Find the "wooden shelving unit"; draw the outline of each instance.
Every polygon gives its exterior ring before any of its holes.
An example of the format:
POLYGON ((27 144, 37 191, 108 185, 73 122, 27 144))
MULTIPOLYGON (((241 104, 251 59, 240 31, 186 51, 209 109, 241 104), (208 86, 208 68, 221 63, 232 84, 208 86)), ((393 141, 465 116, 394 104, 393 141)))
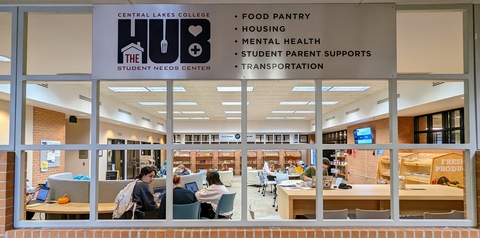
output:
POLYGON ((290 163, 291 161, 295 166, 297 163, 297 161, 302 159, 302 154, 300 150, 285 150, 284 153, 284 164, 283 168, 286 168, 290 163))
POLYGON ((174 152, 173 159, 174 157, 173 163, 174 168, 180 164, 185 164, 188 168, 190 164, 191 166, 191 151, 189 150, 182 150, 178 151, 174 151, 174 152))
MULTIPOLYGON (((384 154, 379 157, 377 171, 377 177, 376 179, 378 184, 381 184, 390 183, 390 154, 384 154)), ((399 170, 400 172, 401 162, 401 158, 405 156, 409 156, 415 153, 399 153, 398 158, 399 158, 397 161, 399 165, 399 170)))
POLYGON ((222 164, 225 162, 229 168, 234 168, 235 166, 235 152, 234 150, 231 150, 227 151, 218 151, 218 167, 219 169, 222 168, 222 164))
POLYGON ((199 171, 201 169, 207 169, 207 170, 215 166, 212 159, 213 157, 213 151, 196 151, 195 166, 195 171, 199 171))
POLYGON ((333 165, 335 170, 339 171, 338 172, 334 172, 335 176, 338 177, 345 178, 343 179, 348 180, 348 163, 347 158, 348 154, 343 150, 338 150, 332 155, 333 159, 331 162, 331 165, 333 165))

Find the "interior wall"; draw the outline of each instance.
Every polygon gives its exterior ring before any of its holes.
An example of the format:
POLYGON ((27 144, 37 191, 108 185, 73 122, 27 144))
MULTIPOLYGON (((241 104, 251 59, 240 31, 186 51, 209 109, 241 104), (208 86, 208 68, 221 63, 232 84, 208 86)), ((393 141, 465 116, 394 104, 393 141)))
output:
POLYGON ((10 120, 10 116, 9 112, 10 108, 10 102, 8 101, 0 100, 0 132, 1 130, 0 137, 0 145, 8 145, 9 143, 9 136, 10 120))
MULTIPOLYGON (((348 155, 348 171, 350 174, 348 178, 349 183, 358 184, 376 184, 376 177, 378 161, 378 151, 374 150, 352 150, 352 154, 348 155)), ((371 127, 374 133, 374 144, 386 144, 390 143, 389 132, 389 118, 353 125, 347 127, 347 144, 354 144, 353 130, 358 128, 367 127, 371 127)), ((414 137, 413 117, 399 117, 398 119, 399 143, 413 143, 414 137)))
MULTIPOLYGON (((90 119, 77 119, 77 123, 72 123, 67 119, 65 119, 66 129, 66 144, 90 144, 90 119)), ((78 150, 65 151, 66 159, 65 171, 71 172, 75 176, 79 174, 86 175, 90 175, 90 168, 91 154, 89 151, 87 159, 80 159, 78 150)))

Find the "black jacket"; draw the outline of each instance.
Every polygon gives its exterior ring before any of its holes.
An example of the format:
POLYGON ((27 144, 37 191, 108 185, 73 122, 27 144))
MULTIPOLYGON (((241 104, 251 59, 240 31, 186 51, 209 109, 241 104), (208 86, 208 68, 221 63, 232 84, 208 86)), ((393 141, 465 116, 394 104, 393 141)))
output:
POLYGON ((136 183, 133 193, 133 197, 132 201, 137 203, 135 217, 136 215, 136 218, 141 218, 145 216, 145 212, 154 210, 156 207, 156 203, 154 199, 153 195, 150 189, 149 185, 141 181, 140 181, 136 183))
MULTIPOLYGON (((177 187, 173 189, 173 204, 190 204, 198 201, 194 193, 191 191, 182 187, 177 187)), ((160 219, 165 219, 166 217, 166 194, 164 194, 161 200, 161 202, 157 216, 160 219)))

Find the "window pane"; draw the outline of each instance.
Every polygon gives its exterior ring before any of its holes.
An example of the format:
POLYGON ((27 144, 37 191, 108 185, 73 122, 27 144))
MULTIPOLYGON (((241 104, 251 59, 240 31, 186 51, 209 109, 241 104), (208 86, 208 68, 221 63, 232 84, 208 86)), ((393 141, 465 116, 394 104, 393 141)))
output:
MULTIPOLYGON (((463 212, 465 209, 465 180, 463 151, 457 150, 444 150, 440 151, 424 150, 406 150, 409 152, 401 153, 400 159, 401 163, 400 176, 405 177, 406 188, 400 191, 400 218, 407 219, 421 219, 428 218, 428 214, 423 213, 449 213, 453 210, 460 211, 460 214, 446 216, 444 219, 463 219, 467 216, 463 212), (414 196, 414 199, 408 198, 414 196)), ((443 214, 433 214, 432 216, 439 216, 443 214)))
POLYGON ((28 13, 27 52, 27 59, 26 71, 28 75, 49 75, 72 74, 90 74, 92 62, 92 14, 41 13, 28 13))
POLYGON ((26 118, 24 131, 25 135, 25 144, 38 144, 47 143, 44 141, 55 141, 61 144, 90 144, 90 137, 91 83, 78 81, 70 82, 40 82, 27 82, 26 93, 26 107, 24 110, 26 114, 26 118))
POLYGON ((0 24, 0 75, 11 75, 11 42, 12 32, 11 28, 12 24, 12 14, 8 12, 0 12, 0 22, 3 24, 0 24))
POLYGON ((397 11, 397 73, 450 74, 464 74, 463 17, 463 11, 449 11, 448 12, 436 11, 397 11))
POLYGON ((7 81, 0 81, 0 131, 3 131, 0 135, 0 145, 7 145, 9 144, 10 122, 10 83, 7 81))
POLYGON ((432 116, 432 128, 428 128, 431 130, 440 130, 444 129, 442 123, 442 114, 435 114, 433 115, 432 116))
POLYGON ((388 115, 389 111, 388 96, 388 84, 386 80, 369 81, 367 80, 358 81, 342 80, 343 81, 324 80, 322 87, 322 104, 323 130, 327 132, 340 128, 347 128, 346 140, 348 144, 381 144, 390 142, 389 133, 389 124, 388 115))

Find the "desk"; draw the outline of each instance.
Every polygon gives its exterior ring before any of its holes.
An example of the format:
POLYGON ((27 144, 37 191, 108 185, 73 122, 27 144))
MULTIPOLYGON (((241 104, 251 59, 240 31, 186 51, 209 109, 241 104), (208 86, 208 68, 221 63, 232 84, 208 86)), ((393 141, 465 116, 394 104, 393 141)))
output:
MULTIPOLYGON (((407 189, 403 190, 399 190, 400 204, 400 215, 423 215, 424 211, 435 212, 448 212, 451 210, 464 210, 464 193, 463 189, 439 185, 420 185, 407 185, 407 189), (413 190, 410 188, 425 188, 425 190, 413 190)), ((323 190, 323 202, 324 210, 338 210, 348 208, 350 213, 355 213, 355 208, 376 210, 385 209, 390 209, 390 186, 377 184, 352 184, 353 189, 341 189, 323 190)), ((278 193, 278 212, 281 217, 285 219, 292 219, 294 215, 313 214, 317 213, 315 212, 316 189, 293 189, 286 187, 280 187, 278 193)))
MULTIPOLYGON (((66 204, 60 204, 56 203, 45 203, 38 205, 26 205, 26 211, 32 212, 45 213, 47 218, 51 215, 62 215, 62 219, 66 219, 66 215, 88 215, 90 212, 90 203, 82 203, 70 202, 66 204)), ((115 206, 115 203, 98 203, 98 214, 105 214, 110 215, 111 220, 111 215, 115 206)))

